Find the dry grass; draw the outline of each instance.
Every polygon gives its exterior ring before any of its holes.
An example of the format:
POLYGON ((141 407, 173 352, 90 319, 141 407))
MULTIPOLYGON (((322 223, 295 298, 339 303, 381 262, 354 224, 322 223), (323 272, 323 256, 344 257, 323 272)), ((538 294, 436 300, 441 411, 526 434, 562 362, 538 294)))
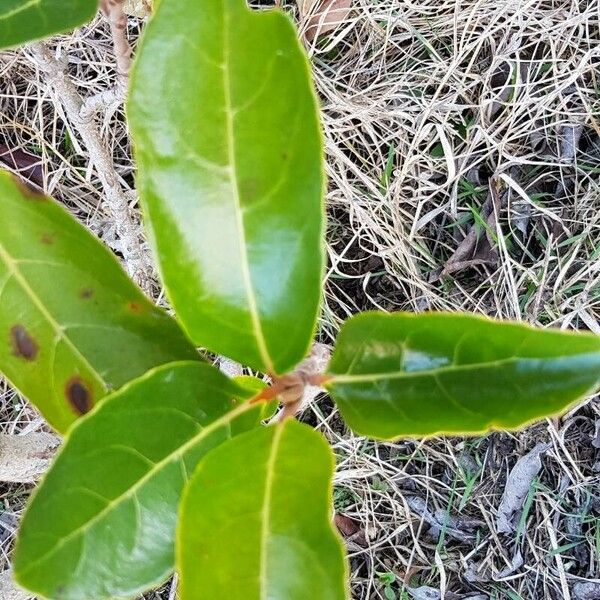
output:
MULTIPOLYGON (((356 0, 354 10, 337 31, 310 49, 317 85, 323 104, 329 179, 329 269, 320 338, 330 343, 346 316, 370 308, 418 311, 429 309, 463 310, 521 319, 537 324, 600 331, 600 234, 599 209, 600 139, 597 69, 600 59, 600 3, 596 0, 356 0), (464 240, 471 230, 476 243, 467 249, 464 240)), ((351 518, 358 530, 349 542, 354 598, 387 598, 413 598, 585 599, 578 582, 600 580, 600 457, 593 443, 599 408, 592 401, 559 420, 546 421, 517 434, 496 433, 473 439, 437 439, 378 445, 349 434, 326 398, 309 408, 303 418, 318 426, 332 442, 339 459, 335 499, 337 511, 351 518), (513 535, 497 534, 495 516, 510 468, 540 441, 549 443, 542 470, 531 486, 520 526, 513 535)), ((96 175, 87 168, 86 152, 49 98, 25 51, 0 55, 0 143, 39 155, 47 191, 65 202, 94 231, 111 244, 111 225, 105 218, 96 175)), ((73 76, 85 94, 106 89, 114 79, 109 40, 101 22, 59 41, 70 54, 73 76)), ((122 112, 107 116, 102 126, 124 182, 133 190, 133 167, 122 112)), ((44 423, 9 390, 1 388, 5 431, 38 430, 44 423)), ((27 489, 2 489, 1 547, 6 555, 27 489)), ((170 587, 146 598, 168 598, 170 587)), ((131 35, 137 36, 139 24, 131 19, 131 35)))
MULTIPOLYGON (((429 309, 462 310, 521 319, 541 325, 599 330, 599 138, 596 70, 600 56, 598 2, 386 0, 372 4, 362 2, 347 22, 313 54, 317 84, 323 99, 330 182, 330 266, 323 331, 331 340, 346 315, 369 308, 418 311, 429 309), (461 256, 462 266, 449 277, 442 272, 472 228, 480 230, 475 254, 461 256), (487 222, 481 216, 488 198, 496 200, 487 222)), ((477 440, 444 440, 374 445, 340 432, 333 416, 321 419, 340 457, 339 490, 348 490, 346 513, 371 534, 368 549, 353 548, 354 590, 356 598, 384 598, 381 573, 395 573, 394 591, 400 598, 402 582, 441 590, 450 598, 479 594, 492 598, 580 598, 577 580, 599 578, 598 451, 591 445, 598 409, 592 402, 559 421, 550 421, 516 434, 493 434, 477 440), (497 535, 495 515, 510 467, 540 440, 552 443, 541 473, 530 489, 530 506, 516 535, 497 535), (432 513, 465 519, 463 540, 430 529, 413 497, 423 498, 432 513), (506 567, 520 554, 523 564, 512 571, 506 567)))

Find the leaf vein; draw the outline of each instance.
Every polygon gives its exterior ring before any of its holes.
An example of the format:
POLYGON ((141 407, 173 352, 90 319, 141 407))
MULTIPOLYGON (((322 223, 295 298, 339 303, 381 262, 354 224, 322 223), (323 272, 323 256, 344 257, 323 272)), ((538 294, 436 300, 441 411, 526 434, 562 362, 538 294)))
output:
POLYGON ((230 64, 229 55, 230 43, 229 15, 225 14, 223 18, 223 25, 224 29, 223 36, 224 60, 223 77, 224 93, 226 108, 226 126, 228 145, 229 162, 231 166, 230 180, 235 206, 235 212, 240 245, 242 277, 251 318, 251 322, 260 356, 268 371, 273 372, 272 360, 269 354, 258 311, 258 307, 252 282, 249 264, 247 244, 242 208, 236 169, 235 148, 235 136, 234 131, 232 95, 230 76, 230 64))
POLYGON ((87 532, 91 527, 118 506, 134 495, 155 475, 163 468, 184 456, 187 451, 208 435, 222 427, 236 417, 253 408, 253 406, 245 402, 203 428, 178 448, 156 463, 154 467, 145 474, 129 488, 110 502, 107 506, 67 535, 60 539, 56 545, 34 561, 29 562, 26 568, 22 569, 21 574, 29 572, 52 556, 66 544, 87 532))

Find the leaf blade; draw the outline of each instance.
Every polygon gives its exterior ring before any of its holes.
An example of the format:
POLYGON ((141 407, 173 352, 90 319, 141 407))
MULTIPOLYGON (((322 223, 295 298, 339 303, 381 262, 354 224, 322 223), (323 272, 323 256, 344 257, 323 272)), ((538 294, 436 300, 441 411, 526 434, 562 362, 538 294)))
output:
POLYGON ((140 187, 145 214, 169 297, 191 338, 200 345, 266 372, 285 372, 305 356, 312 338, 320 300, 320 282, 324 265, 322 144, 317 120, 315 95, 310 84, 307 63, 289 19, 277 11, 257 13, 248 9, 244 0, 195 1, 182 11, 180 1, 162 1, 145 34, 142 51, 135 66, 128 112, 140 170, 140 187), (161 51, 165 39, 177 40, 168 54, 161 51), (181 90, 193 89, 196 101, 190 104, 181 90))
POLYGON ((341 600, 349 597, 346 587, 347 569, 340 538, 332 523, 332 478, 334 462, 331 450, 318 433, 304 425, 289 420, 274 427, 260 428, 241 435, 206 455, 199 465, 186 491, 182 504, 177 546, 182 600, 190 600, 225 595, 233 600, 258 600, 266 598, 341 600), (235 553, 229 550, 235 541, 235 553))
POLYGON ((91 20, 95 14, 98 6, 97 0, 5 0, 0 7, 0 48, 6 48, 66 31, 91 20))
POLYGON ((155 366, 176 360, 199 359, 197 352, 172 318, 152 304, 130 280, 110 251, 55 202, 24 190, 5 173, 0 173, 0 220, 3 224, 0 234, 0 371, 40 409, 50 424, 62 433, 111 388, 117 388, 155 366))
POLYGON ((349 426, 358 433, 384 439, 400 437, 445 434, 479 434, 495 428, 513 429, 543 417, 561 412, 596 386, 600 369, 600 339, 595 336, 534 329, 526 325, 499 322, 475 316, 442 313, 408 314, 365 313, 349 320, 343 327, 329 368, 330 380, 326 385, 349 426))
POLYGON ((70 431, 64 446, 30 503, 22 523, 14 561, 14 571, 17 582, 35 593, 64 600, 87 598, 103 599, 135 595, 161 582, 173 568, 175 527, 179 498, 188 475, 206 451, 232 436, 255 425, 260 417, 260 408, 243 405, 232 408, 231 397, 245 392, 215 369, 203 363, 183 362, 157 368, 109 397, 70 431))

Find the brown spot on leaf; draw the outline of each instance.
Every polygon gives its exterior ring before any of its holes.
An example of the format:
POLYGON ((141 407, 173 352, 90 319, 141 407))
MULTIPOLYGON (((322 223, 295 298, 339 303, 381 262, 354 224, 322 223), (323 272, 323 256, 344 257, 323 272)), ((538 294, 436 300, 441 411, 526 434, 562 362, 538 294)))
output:
POLYGON ((40 239, 41 243, 47 245, 51 245, 53 244, 55 239, 55 235, 51 233, 45 232, 40 236, 40 239))
POLYGON ((135 301, 132 301, 128 303, 127 308, 132 312, 139 313, 142 311, 142 307, 140 303, 135 301))
POLYGON ((80 298, 85 299, 90 299, 94 294, 94 290, 91 288, 82 288, 79 294, 80 298))
POLYGON ((65 394, 68 401, 78 414, 82 415, 88 412, 92 407, 92 393, 88 385, 79 377, 75 376, 68 381, 65 388, 65 394))
POLYGON ((13 177, 13 180, 19 189, 22 195, 26 200, 41 201, 47 201, 48 197, 41 193, 36 189, 28 182, 24 180, 13 177))
POLYGON ((37 343, 22 325, 14 325, 10 331, 10 339, 13 350, 13 354, 28 361, 33 361, 36 357, 39 349, 37 343))

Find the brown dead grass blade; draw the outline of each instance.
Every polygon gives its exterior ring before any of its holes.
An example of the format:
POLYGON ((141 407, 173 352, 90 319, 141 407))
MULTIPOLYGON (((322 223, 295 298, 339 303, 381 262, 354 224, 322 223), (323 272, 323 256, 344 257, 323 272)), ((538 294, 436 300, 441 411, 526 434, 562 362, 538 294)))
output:
POLYGON ((352 0, 298 0, 298 6, 300 17, 305 23, 303 31, 305 37, 308 42, 312 42, 317 38, 333 31, 342 23, 346 20, 352 7, 352 0))

